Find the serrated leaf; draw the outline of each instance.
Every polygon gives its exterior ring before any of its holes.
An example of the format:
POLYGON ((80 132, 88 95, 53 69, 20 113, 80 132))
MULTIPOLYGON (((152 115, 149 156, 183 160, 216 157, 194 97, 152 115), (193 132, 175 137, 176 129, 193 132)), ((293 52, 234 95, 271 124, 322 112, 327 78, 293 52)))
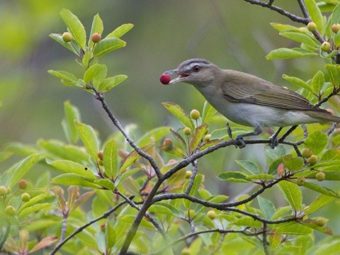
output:
POLYGON ((106 54, 118 49, 126 46, 126 42, 122 40, 115 38, 105 38, 95 45, 94 50, 94 56, 98 57, 99 56, 106 54))
POLYGON ((8 181, 6 182, 8 187, 11 188, 21 179, 26 175, 31 168, 45 157, 44 155, 37 153, 29 156, 19 162, 15 164, 6 171, 6 175, 8 176, 8 181))
POLYGON ((194 126, 190 118, 186 115, 184 111, 179 105, 169 102, 163 102, 162 105, 175 117, 181 122, 184 126, 189 127, 193 130, 194 126))
POLYGON ((249 182, 246 175, 238 171, 228 171, 221 174, 219 174, 218 178, 224 181, 238 182, 242 182, 246 183, 249 182))
POLYGON ((143 147, 160 140, 166 136, 169 135, 170 131, 170 127, 165 127, 159 127, 151 130, 146 133, 137 141, 137 145, 140 147, 143 147))
POLYGON ((237 164, 243 169, 247 171, 252 174, 260 174, 262 172, 254 162, 247 160, 236 160, 235 163, 237 164))
POLYGON ((118 146, 114 139, 112 139, 106 143, 104 149, 103 157, 103 161, 105 172, 106 175, 111 178, 113 177, 113 178, 117 176, 118 170, 118 146))
POLYGON ((128 32, 134 27, 134 25, 130 23, 125 23, 127 24, 122 24, 122 25, 118 27, 113 31, 109 34, 108 34, 106 38, 119 38, 121 37, 128 32))
POLYGON ((78 56, 79 54, 78 50, 73 47, 72 46, 70 42, 65 42, 63 39, 61 34, 54 33, 50 33, 52 34, 49 34, 49 37, 64 47, 72 52, 78 56))
POLYGON ((309 135, 305 142, 304 141, 305 146, 312 150, 312 151, 314 154, 318 154, 327 146, 328 140, 328 136, 320 131, 316 131, 309 135))
POLYGON ((90 181, 86 178, 80 175, 69 173, 65 173, 67 174, 62 174, 55 177, 50 181, 54 184, 67 185, 65 186, 75 185, 84 187, 95 188, 101 188, 101 186, 90 181))
POLYGON ((80 114, 77 108, 70 103, 69 101, 65 101, 64 104, 64 113, 65 117, 62 123, 62 124, 67 140, 72 143, 76 143, 78 141, 79 137, 75 123, 75 122, 79 122, 81 121, 80 116, 80 114))
POLYGON ((85 29, 83 25, 76 15, 74 15, 71 11, 67 9, 63 9, 60 13, 60 15, 66 25, 73 36, 74 39, 82 49, 85 49, 86 43, 86 33, 85 29))
POLYGON ((190 152, 194 152, 197 148, 201 142, 206 133, 207 133, 208 129, 207 125, 205 124, 203 124, 196 128, 191 138, 189 147, 190 151, 190 152))
POLYGON ((305 214, 311 214, 319 210, 319 209, 332 202, 335 200, 335 197, 325 195, 321 194, 314 200, 313 200, 311 204, 304 209, 305 214))
POLYGON ((129 77, 126 75, 115 75, 117 76, 109 77, 105 79, 100 83, 98 87, 98 91, 105 93, 109 91, 126 80, 129 77))
POLYGON ((277 49, 273 50, 266 55, 266 59, 268 60, 281 59, 287 59, 303 57, 309 56, 313 56, 317 55, 317 54, 313 52, 301 51, 301 49, 282 48, 277 49))
POLYGON ((319 32, 320 31, 322 35, 324 31, 324 19, 320 10, 318 6, 317 5, 315 0, 305 0, 305 5, 310 16, 312 20, 316 25, 319 32))
POLYGON ((48 70, 48 73, 60 79, 62 83, 63 84, 67 86, 77 86, 78 83, 76 82, 78 81, 77 77, 73 74, 66 71, 48 70))
POLYGON ((69 160, 55 160, 53 161, 48 161, 47 163, 57 170, 61 171, 65 173, 71 173, 83 176, 85 178, 90 180, 94 180, 96 178, 94 174, 83 165, 69 160))
POLYGON ((91 36, 95 33, 97 33, 102 34, 104 29, 103 22, 99 14, 97 13, 93 18, 92 24, 91 27, 90 37, 89 38, 88 43, 91 47, 94 44, 91 39, 91 36))
POLYGON ((304 182, 303 186, 310 189, 325 195, 334 197, 339 198, 340 198, 340 193, 331 189, 327 188, 328 187, 323 187, 319 185, 312 183, 308 182, 304 182))
POLYGON ((94 162, 97 162, 98 158, 97 154, 99 151, 99 139, 98 139, 96 131, 90 126, 83 123, 76 123, 76 126, 81 140, 87 151, 90 155, 94 162))
POLYGON ((257 198, 259 206, 261 210, 264 214, 266 219, 271 219, 276 210, 275 206, 274 205, 271 201, 260 196, 257 197, 257 198))
POLYGON ((91 66, 85 71, 83 79, 86 82, 84 83, 88 83, 92 82, 95 88, 98 89, 99 85, 105 78, 107 74, 107 69, 106 65, 102 64, 95 64, 91 66))
POLYGON ((295 184, 291 182, 285 181, 281 181, 278 185, 283 194, 285 198, 296 212, 302 209, 302 193, 299 187, 295 184))

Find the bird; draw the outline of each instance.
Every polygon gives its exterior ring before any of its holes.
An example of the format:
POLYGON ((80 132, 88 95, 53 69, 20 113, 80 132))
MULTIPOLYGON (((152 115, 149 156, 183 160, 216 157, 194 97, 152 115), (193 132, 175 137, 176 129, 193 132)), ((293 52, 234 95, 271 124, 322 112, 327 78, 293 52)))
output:
MULTIPOLYGON (((255 136, 261 134, 264 127, 279 127, 279 131, 284 127, 312 123, 340 122, 340 118, 325 110, 311 104, 306 98, 292 90, 275 84, 251 74, 234 70, 221 68, 206 59, 198 58, 195 58, 186 60, 179 64, 177 68, 165 71, 161 76, 161 82, 164 84, 187 83, 193 85, 217 111, 233 122, 255 128, 252 132, 241 134, 235 138, 243 148, 245 145, 243 138, 249 136, 255 136)), ((272 147, 277 146, 277 136, 273 136, 271 142, 272 147)))

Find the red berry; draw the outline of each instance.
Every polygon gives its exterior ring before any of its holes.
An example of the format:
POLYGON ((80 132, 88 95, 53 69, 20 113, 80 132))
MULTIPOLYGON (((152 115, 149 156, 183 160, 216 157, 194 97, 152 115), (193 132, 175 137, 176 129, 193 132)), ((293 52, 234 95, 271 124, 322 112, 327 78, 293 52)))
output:
POLYGON ((168 85, 171 80, 171 76, 169 74, 163 73, 160 77, 160 82, 165 85, 166 85, 167 83, 168 85))

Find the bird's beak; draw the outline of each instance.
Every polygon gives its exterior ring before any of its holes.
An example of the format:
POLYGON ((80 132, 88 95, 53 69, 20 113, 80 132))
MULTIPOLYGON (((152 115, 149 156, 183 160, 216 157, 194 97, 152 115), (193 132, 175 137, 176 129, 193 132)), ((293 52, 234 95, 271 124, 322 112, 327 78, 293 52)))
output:
POLYGON ((165 73, 169 74, 171 78, 170 82, 169 83, 169 84, 173 84, 181 82, 187 75, 185 74, 180 73, 179 74, 178 69, 174 69, 172 70, 167 70, 165 73))

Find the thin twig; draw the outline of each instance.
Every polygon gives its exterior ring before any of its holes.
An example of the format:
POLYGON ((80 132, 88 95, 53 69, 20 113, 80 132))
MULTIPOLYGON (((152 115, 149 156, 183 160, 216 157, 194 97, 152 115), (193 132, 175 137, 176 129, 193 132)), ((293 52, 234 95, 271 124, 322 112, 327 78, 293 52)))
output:
POLYGON ((58 252, 62 246, 66 244, 69 240, 89 226, 97 222, 102 219, 106 218, 109 216, 123 205, 127 203, 128 202, 124 201, 118 204, 114 207, 110 209, 102 215, 96 218, 82 226, 78 228, 71 234, 67 237, 54 248, 50 254, 51 255, 52 255, 56 254, 57 250, 58 252))
POLYGON ((190 177, 188 185, 184 193, 187 194, 189 194, 193 186, 195 178, 198 172, 198 163, 197 161, 193 161, 192 164, 193 168, 192 175, 190 177))
POLYGON ((263 248, 265 255, 269 255, 270 254, 268 249, 267 236, 267 223, 264 222, 263 224, 263 228, 262 239, 263 248))
POLYGON ((118 119, 115 117, 107 105, 103 95, 100 93, 94 88, 90 86, 89 88, 95 93, 96 97, 96 98, 101 104, 103 108, 114 125, 121 133, 129 144, 139 155, 147 160, 150 164, 154 170, 158 178, 161 178, 162 175, 159 168, 156 163, 154 159, 148 154, 136 145, 128 135, 125 131, 118 119))
POLYGON ((309 19, 309 15, 305 6, 304 1, 305 0, 298 0, 298 3, 302 12, 303 16, 308 19, 309 19))

